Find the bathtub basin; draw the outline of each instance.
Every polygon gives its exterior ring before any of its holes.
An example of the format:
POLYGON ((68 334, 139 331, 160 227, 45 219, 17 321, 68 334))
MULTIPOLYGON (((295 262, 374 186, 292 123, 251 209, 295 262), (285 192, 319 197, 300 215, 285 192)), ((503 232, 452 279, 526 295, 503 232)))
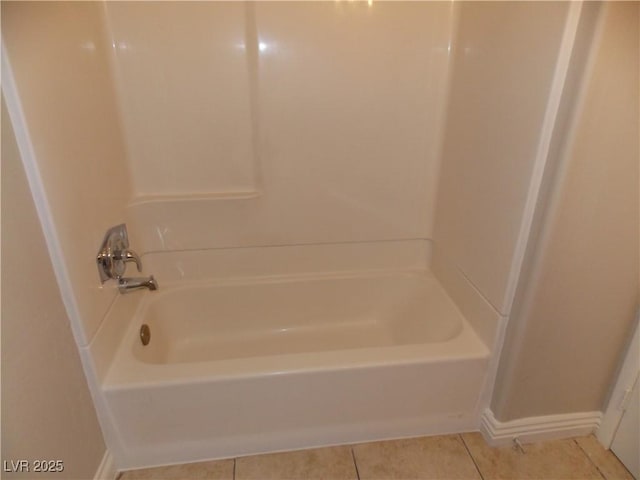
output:
POLYGON ((170 289, 148 298, 139 313, 139 320, 151 327, 152 340, 146 347, 136 341, 133 354, 140 362, 158 364, 216 361, 232 359, 368 348, 443 342, 455 337, 462 330, 463 320, 447 297, 442 295, 435 280, 426 276, 405 274, 372 277, 310 278, 285 279, 230 285, 200 285, 170 289))
POLYGON ((361 274, 305 275, 177 284, 143 296, 102 385, 119 443, 115 455, 120 468, 132 468, 334 444, 475 429, 478 416, 477 407, 489 356, 488 350, 428 270, 361 274), (137 336, 142 323, 150 326, 150 343, 144 347, 137 336))

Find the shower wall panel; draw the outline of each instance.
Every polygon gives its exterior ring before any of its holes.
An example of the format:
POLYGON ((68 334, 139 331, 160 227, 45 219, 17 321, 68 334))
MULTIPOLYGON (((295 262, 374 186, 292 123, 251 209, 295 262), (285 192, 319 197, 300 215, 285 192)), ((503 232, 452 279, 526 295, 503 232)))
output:
POLYGON ((438 152, 447 83, 449 49, 453 19, 451 3, 282 2, 182 4, 116 2, 106 4, 114 44, 115 60, 135 194, 128 213, 132 236, 142 251, 422 238, 430 238, 439 165, 438 152))
POLYGON ((534 167, 540 147, 546 112, 565 27, 569 2, 463 2, 460 11, 443 149, 442 170, 439 186, 434 255, 445 256, 447 264, 457 267, 498 313, 506 314, 510 303, 506 298, 517 249, 534 167))
POLYGON ((248 47, 244 5, 240 2, 104 2, 111 36, 114 67, 130 162, 135 197, 170 196, 200 194, 231 194, 255 192, 254 151, 252 141, 252 120, 248 47))

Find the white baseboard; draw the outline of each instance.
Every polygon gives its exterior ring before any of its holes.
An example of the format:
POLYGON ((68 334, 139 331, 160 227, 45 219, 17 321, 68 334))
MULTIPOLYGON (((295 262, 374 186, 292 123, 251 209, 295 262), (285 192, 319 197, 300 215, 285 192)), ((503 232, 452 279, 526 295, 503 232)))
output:
POLYGON ((597 411, 523 418, 505 422, 498 421, 491 410, 487 409, 482 416, 480 430, 488 444, 492 446, 502 446, 511 444, 517 438, 519 442, 525 443, 587 435, 595 431, 599 425, 603 414, 597 411))
POLYGON ((116 477, 118 472, 115 464, 114 459, 109 450, 107 449, 97 470, 94 476, 94 480, 114 480, 116 477))

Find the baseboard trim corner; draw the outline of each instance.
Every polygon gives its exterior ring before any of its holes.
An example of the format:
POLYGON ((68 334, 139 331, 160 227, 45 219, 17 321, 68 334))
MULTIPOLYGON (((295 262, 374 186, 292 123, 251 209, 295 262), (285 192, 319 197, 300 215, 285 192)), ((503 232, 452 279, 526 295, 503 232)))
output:
POLYGON ((487 408, 481 418, 480 430, 487 443, 492 446, 502 446, 509 445, 517 438, 519 442, 525 443, 587 435, 595 431, 600 424, 603 413, 598 411, 531 417, 504 422, 497 420, 491 410, 487 408))
POLYGON ((115 480, 117 476, 118 472, 115 463, 114 459, 109 450, 107 449, 96 472, 94 476, 94 480, 115 480))

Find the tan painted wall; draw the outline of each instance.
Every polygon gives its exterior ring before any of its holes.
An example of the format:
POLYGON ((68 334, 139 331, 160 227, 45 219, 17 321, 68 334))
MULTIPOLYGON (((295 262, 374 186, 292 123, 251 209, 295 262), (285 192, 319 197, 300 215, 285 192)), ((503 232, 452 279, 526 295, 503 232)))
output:
POLYGON ((631 332, 639 291, 639 88, 639 4, 611 2, 603 7, 599 35, 595 36, 581 96, 578 100, 572 125, 548 209, 532 258, 533 267, 527 281, 522 284, 508 329, 491 407, 497 419, 503 421, 533 416, 602 410, 621 353, 631 332))
POLYGON ((105 447, 65 310, 63 305, 17 148, 13 130, 2 102, 2 271, 2 423, 2 460, 35 459, 63 460, 65 471, 60 474, 2 474, 2 478, 47 478, 82 479, 93 478, 105 451, 105 447))

